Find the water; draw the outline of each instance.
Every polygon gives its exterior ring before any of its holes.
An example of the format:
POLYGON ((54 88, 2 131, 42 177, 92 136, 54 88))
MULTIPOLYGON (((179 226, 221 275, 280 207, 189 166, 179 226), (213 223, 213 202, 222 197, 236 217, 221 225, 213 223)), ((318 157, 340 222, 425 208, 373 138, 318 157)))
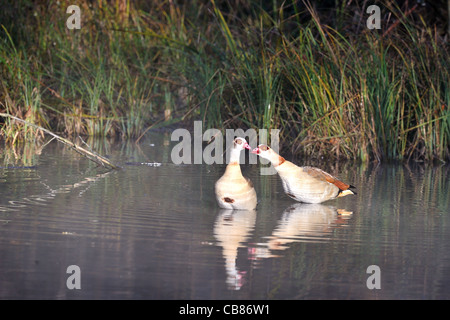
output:
MULTIPOLYGON (((0 299, 450 299, 450 166, 425 166, 379 165, 357 166, 350 164, 322 167, 357 187, 358 194, 316 205, 300 205, 284 195, 279 177, 259 175, 259 165, 243 165, 243 171, 254 183, 260 202, 256 212, 229 212, 217 208, 213 189, 214 183, 223 173, 224 165, 173 165, 170 160, 170 134, 153 134, 139 145, 120 143, 95 148, 101 153, 110 155, 112 161, 123 165, 123 170, 106 172, 59 143, 51 143, 39 154, 36 150, 19 155, 35 167, 0 169, 0 299), (69 289, 67 268, 73 264, 79 267, 81 289, 69 289), (367 268, 372 265, 379 266, 379 279, 369 280, 377 274, 367 273, 367 268), (367 279, 372 283, 379 281, 381 289, 368 289, 367 279)), ((3 153, 3 160, 11 162, 17 154, 10 150, 3 153)))

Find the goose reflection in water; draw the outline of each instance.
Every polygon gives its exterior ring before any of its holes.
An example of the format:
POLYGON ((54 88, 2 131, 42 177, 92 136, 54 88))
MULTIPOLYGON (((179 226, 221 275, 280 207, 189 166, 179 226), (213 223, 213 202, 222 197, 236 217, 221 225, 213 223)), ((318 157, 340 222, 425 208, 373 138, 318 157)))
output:
POLYGON ((239 248, 246 248, 245 244, 252 232, 254 228, 256 220, 256 210, 233 210, 223 209, 219 211, 214 227, 214 235, 218 243, 218 245, 222 247, 225 260, 225 265, 227 276, 227 280, 226 281, 229 289, 234 290, 239 290, 244 283, 245 272, 238 269, 236 265, 236 261, 239 248))
MULTIPOLYGON (((285 210, 275 229, 270 236, 266 237, 267 241, 248 248, 248 260, 258 260, 266 258, 280 257, 279 252, 288 248, 289 243, 304 241, 317 241, 331 238, 332 232, 334 228, 346 225, 352 214, 352 212, 330 206, 319 204, 312 204, 296 203, 285 210)), ((219 211, 214 227, 214 235, 217 241, 217 245, 222 247, 225 260, 225 266, 227 277, 226 283, 230 290, 239 290, 245 282, 246 271, 240 271, 236 264, 238 249, 247 247, 247 242, 251 235, 254 229, 256 220, 256 211, 236 210, 231 210, 223 209, 219 211)))
POLYGON ((352 213, 343 209, 336 209, 336 207, 319 204, 296 203, 285 210, 271 236, 268 235, 266 243, 259 243, 257 247, 253 248, 249 248, 249 253, 253 255, 253 259, 276 257, 280 256, 273 252, 288 249, 287 244, 300 241, 309 242, 313 241, 326 240, 330 239, 333 229, 340 226, 347 225, 347 221, 351 218, 352 213))

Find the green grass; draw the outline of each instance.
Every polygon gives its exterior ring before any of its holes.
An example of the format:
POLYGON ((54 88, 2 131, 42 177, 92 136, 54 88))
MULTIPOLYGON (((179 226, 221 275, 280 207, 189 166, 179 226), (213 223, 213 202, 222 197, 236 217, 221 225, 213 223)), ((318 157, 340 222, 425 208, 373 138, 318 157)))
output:
MULTIPOLYGON (((195 120, 202 120, 205 128, 253 128, 280 129, 282 148, 307 157, 383 161, 387 160, 446 161, 450 159, 450 109, 448 47, 441 27, 425 22, 431 20, 420 7, 410 10, 379 1, 382 12, 382 30, 368 30, 365 25, 368 16, 358 2, 350 6, 343 4, 331 11, 324 11, 305 3, 294 1, 273 1, 268 8, 258 1, 192 1, 187 4, 179 4, 175 1, 114 1, 114 5, 108 5, 105 1, 81 2, 82 30, 68 30, 65 25, 66 9, 70 1, 50 1, 45 7, 37 1, 12 1, 10 12, 6 10, 1 17, 0 71, 3 79, 0 89, 0 111, 9 113, 68 136, 120 136, 126 139, 135 139, 153 125, 178 124, 183 127, 195 120), (125 3, 123 10, 119 10, 119 3, 125 3)), ((10 145, 22 140, 40 140, 40 135, 35 130, 4 120, 0 133, 10 145)))

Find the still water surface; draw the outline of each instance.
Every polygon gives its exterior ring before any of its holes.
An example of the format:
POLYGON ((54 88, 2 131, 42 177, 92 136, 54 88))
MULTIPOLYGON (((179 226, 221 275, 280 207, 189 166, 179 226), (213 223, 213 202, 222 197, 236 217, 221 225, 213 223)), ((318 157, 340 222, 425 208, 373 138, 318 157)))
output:
MULTIPOLYGON (((450 166, 355 165, 345 164, 321 167, 356 186, 358 194, 316 205, 299 204, 284 195, 279 176, 260 176, 260 165, 243 165, 243 173, 253 181, 260 201, 256 211, 229 212, 218 208, 214 196, 214 183, 223 173, 225 165, 174 165, 170 159, 170 134, 152 134, 141 145, 118 143, 101 149, 100 153, 110 155, 113 162, 123 165, 123 170, 106 172, 58 143, 50 143, 40 155, 33 155, 32 164, 35 168, 0 168, 0 299, 450 299, 450 166), (66 281, 72 275, 66 272, 70 265, 80 266, 81 289, 68 290, 66 281), (381 289, 367 289, 367 279, 373 275, 366 270, 371 265, 379 266, 381 289)), ((1 160, 14 157, 5 149, 1 160)))

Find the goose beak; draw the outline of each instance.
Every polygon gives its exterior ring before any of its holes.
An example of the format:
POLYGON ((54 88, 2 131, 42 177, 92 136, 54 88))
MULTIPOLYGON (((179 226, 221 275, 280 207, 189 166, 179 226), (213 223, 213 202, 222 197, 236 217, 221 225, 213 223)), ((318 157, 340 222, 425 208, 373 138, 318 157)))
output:
POLYGON ((244 146, 245 149, 251 150, 251 148, 248 143, 245 143, 244 146))
POLYGON ((259 148, 255 148, 250 152, 254 154, 259 154, 260 153, 260 149, 259 148))

